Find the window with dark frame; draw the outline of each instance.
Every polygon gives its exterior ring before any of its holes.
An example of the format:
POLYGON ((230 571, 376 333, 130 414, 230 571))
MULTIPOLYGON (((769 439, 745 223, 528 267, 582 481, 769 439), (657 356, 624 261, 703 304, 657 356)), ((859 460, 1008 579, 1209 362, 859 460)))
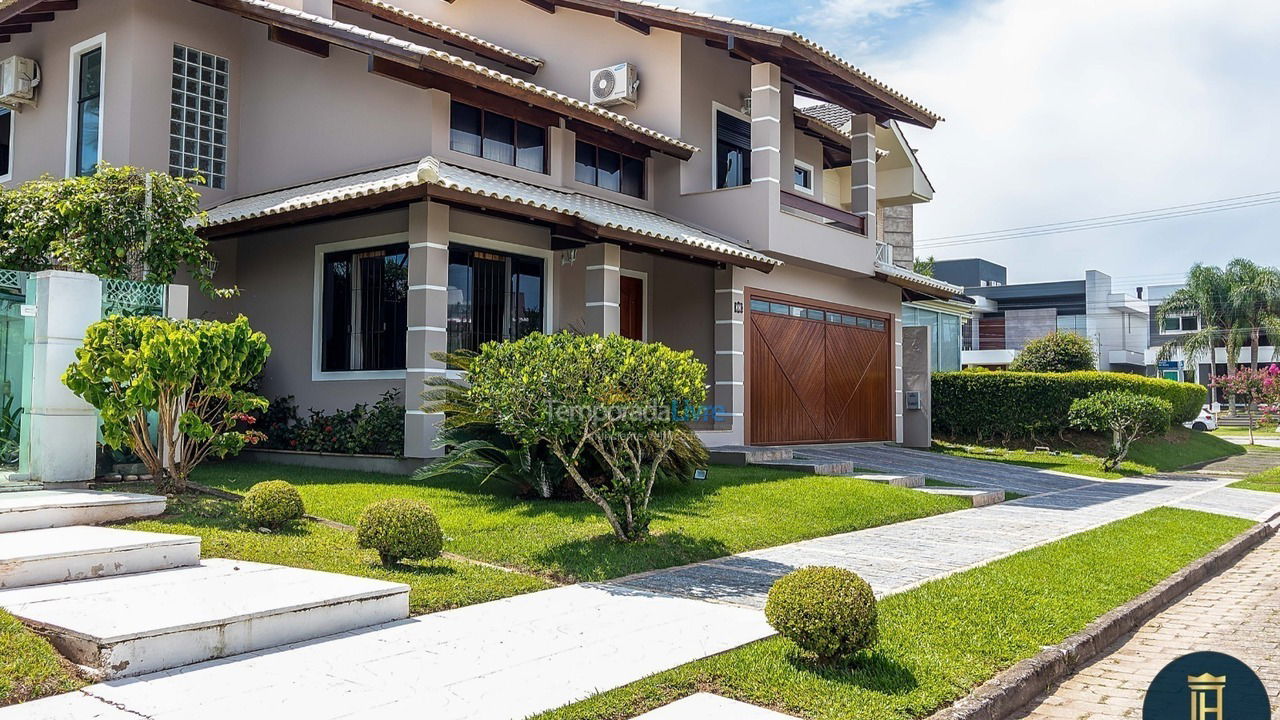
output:
POLYGON ((398 244, 326 253, 323 257, 322 282, 321 368, 322 372, 400 370, 406 369, 407 292, 408 245, 398 244))
POLYGON ((577 141, 575 155, 575 179, 582 183, 640 198, 645 197, 645 160, 630 156, 583 141, 577 141))
POLYGON ((750 159, 751 155, 751 135, 749 122, 726 112, 716 110, 715 169, 716 167, 715 188, 720 189, 748 185, 751 181, 750 159))
POLYGON ((101 121, 102 63, 102 47, 96 47, 79 55, 76 63, 75 126, 76 136, 74 173, 78 176, 90 175, 95 172, 99 162, 101 121))
POLYGON ((508 116, 486 110, 454 100, 451 105, 450 148, 455 151, 541 173, 546 173, 546 128, 520 121, 508 116))
POLYGON ((1162 328, 1163 332, 1171 333, 1194 332, 1200 330, 1199 321, 1199 316, 1195 315, 1166 316, 1162 328))
POLYGON ((227 170, 229 100, 229 61, 225 58, 176 44, 173 48, 169 159, 169 173, 176 177, 202 177, 205 185, 215 189, 225 189, 227 170))
POLYGON ((463 350, 476 351, 486 342, 514 340, 544 329, 545 297, 545 265, 543 259, 451 244, 450 253, 447 311, 447 347, 449 351, 463 350))
POLYGON ((11 175, 12 170, 13 112, 7 108, 0 108, 0 177, 7 177, 11 175))
POLYGON ((753 299, 750 303, 750 311, 755 312, 782 315, 800 319, 823 321, 830 324, 849 326, 872 330, 878 332, 883 332, 888 328, 884 320, 810 308, 767 300, 753 299))
POLYGON ((796 189, 804 192, 813 193, 813 171, 809 168, 798 164, 794 167, 793 184, 796 189))

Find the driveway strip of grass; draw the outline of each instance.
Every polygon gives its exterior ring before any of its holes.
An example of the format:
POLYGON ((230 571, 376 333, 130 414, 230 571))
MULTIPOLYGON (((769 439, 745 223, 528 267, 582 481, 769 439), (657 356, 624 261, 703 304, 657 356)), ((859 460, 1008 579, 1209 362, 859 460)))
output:
POLYGON ((879 603, 880 638, 876 646, 845 666, 813 667, 787 640, 774 637, 680 667, 541 716, 542 720, 616 720, 630 718, 696 691, 708 691, 813 720, 904 720, 924 717, 962 696, 1002 670, 1075 633, 1101 615, 1143 593, 1196 558, 1201 557, 1250 526, 1248 521, 1183 509, 1159 508, 891 596, 879 603))

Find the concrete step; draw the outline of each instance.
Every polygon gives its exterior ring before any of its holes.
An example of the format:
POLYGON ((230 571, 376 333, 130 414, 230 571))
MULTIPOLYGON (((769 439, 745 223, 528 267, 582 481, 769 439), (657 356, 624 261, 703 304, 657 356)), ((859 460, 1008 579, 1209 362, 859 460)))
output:
POLYGON ((981 507, 1004 502, 1005 498, 1005 491, 998 489, 966 488, 962 487, 944 487, 934 486, 932 487, 917 487, 916 491, 939 495, 945 495, 970 498, 973 507, 981 507))
POLYGON ((0 533, 44 528, 103 524, 127 519, 160 515, 166 509, 166 498, 159 496, 118 492, 105 492, 85 490, 35 490, 0 494, 0 533))
POLYGON ((725 447, 709 448, 710 462, 714 464, 733 465, 743 465, 763 463, 771 461, 788 460, 793 459, 793 452, 790 448, 774 447, 726 446, 725 447))
POLYGON ((90 526, 72 526, 0 533, 0 589, 21 587, 161 570, 198 564, 200 559, 200 537, 145 532, 90 526))
POLYGON ((31 481, 19 481, 10 479, 8 480, 0 480, 0 493, 23 492, 43 489, 42 483, 31 481))
POLYGON ((925 486, 926 480, 925 476, 921 474, 859 474, 850 476, 855 478, 905 488, 921 488, 925 486))
POLYGON ((0 606, 44 634, 64 656, 106 679, 133 676, 325 636, 406 618, 409 612, 408 585, 329 573, 231 560, 209 559, 196 566, 68 583, 0 590, 0 606))
POLYGON ((776 460, 753 463, 762 466, 784 468, 806 472, 816 475, 832 476, 849 475, 853 473, 858 469, 853 462, 841 461, 824 461, 809 459, 776 460))

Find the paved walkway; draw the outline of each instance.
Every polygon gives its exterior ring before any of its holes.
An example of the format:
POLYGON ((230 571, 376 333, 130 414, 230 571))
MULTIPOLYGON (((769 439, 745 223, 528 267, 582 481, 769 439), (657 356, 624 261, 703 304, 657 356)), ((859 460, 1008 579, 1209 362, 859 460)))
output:
POLYGON ((1280 712, 1280 537, 1274 537, 1223 573, 1199 587, 1107 650, 1104 656, 1085 667, 1016 716, 1021 720, 1116 720, 1141 718, 1141 703, 1149 683, 1166 663, 1184 654, 1204 649, 1232 654, 1254 668, 1272 696, 1272 712, 1280 712))
POLYGON ((1201 464, 1192 472, 1215 475, 1223 477, 1241 477, 1265 471, 1280 465, 1280 450, 1254 450, 1249 451, 1245 454, 1233 456, 1201 464))
POLYGON ((462 720, 523 718, 773 634, 758 609, 771 580, 795 566, 810 564, 843 565, 864 574, 881 595, 901 591, 916 584, 1161 505, 1195 506, 1209 504, 1231 514, 1256 519, 1280 509, 1280 494, 1222 490, 1225 480, 1191 477, 1092 483, 1011 502, 752 552, 725 559, 603 583, 558 588, 156 674, 98 684, 79 692, 0 710, 0 720, 81 718, 177 720, 276 717, 462 720))

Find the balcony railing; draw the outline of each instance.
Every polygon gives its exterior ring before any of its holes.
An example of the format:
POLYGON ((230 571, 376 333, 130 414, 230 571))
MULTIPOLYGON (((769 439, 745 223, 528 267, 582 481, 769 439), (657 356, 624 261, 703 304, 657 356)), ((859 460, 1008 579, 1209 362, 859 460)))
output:
POLYGON ((893 251, 893 246, 885 242, 877 242, 876 255, 876 259, 878 263, 889 265, 894 264, 893 251))
POLYGON ((825 204, 804 196, 784 190, 781 193, 781 206, 820 218, 822 222, 850 232, 866 235, 866 218, 825 204))

